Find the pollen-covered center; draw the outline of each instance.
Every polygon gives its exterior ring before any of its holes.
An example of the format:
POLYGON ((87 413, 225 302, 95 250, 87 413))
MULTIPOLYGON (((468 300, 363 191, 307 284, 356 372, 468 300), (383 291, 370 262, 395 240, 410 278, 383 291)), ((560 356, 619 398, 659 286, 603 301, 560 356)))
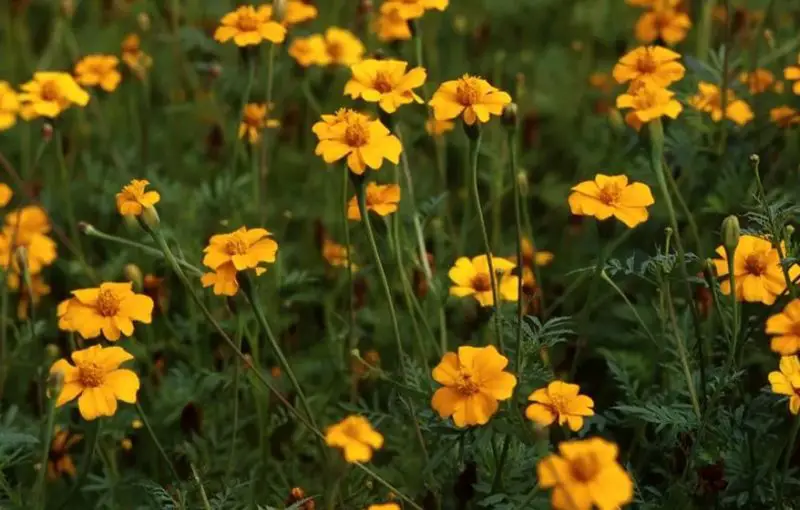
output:
POLYGON ((82 387, 87 388, 94 388, 102 385, 104 380, 105 371, 101 367, 94 363, 90 362, 79 366, 79 380, 82 387))
POLYGON ((614 206, 619 200, 621 196, 622 190, 618 184, 614 183, 610 183, 603 187, 600 191, 599 196, 600 201, 610 206, 614 206))
POLYGON ((551 401, 550 406, 556 411, 563 414, 567 411, 569 407, 570 399, 561 394, 549 395, 551 401))
POLYGON ((225 247, 226 253, 231 256, 237 255, 241 255, 246 254, 249 246, 245 240, 239 236, 233 234, 226 242, 225 247))
POLYGON ((657 68, 657 65, 655 61, 649 51, 647 51, 638 59, 637 64, 637 69, 640 73, 645 74, 651 74, 655 72, 657 68))
POLYGON ((570 473, 575 480, 586 483, 592 481, 599 474, 600 468, 600 464, 595 455, 590 453, 570 460, 570 473))
POLYGON ((459 104, 463 106, 471 106, 479 102, 480 96, 479 82, 474 78, 464 78, 459 81, 456 91, 456 98, 459 104))
POLYGON ((491 281, 489 273, 477 273, 472 279, 471 283, 474 290, 478 292, 485 292, 491 290, 491 281))
POLYGON ((369 141, 369 129, 366 123, 359 121, 355 121, 347 126, 344 137, 347 145, 351 147, 361 147, 367 145, 369 141))
POLYGON ((360 427, 356 423, 348 422, 342 425, 342 433, 347 437, 351 439, 356 441, 360 441, 361 434, 360 427))
POLYGON ((43 100, 48 101, 57 101, 60 97, 60 91, 58 86, 55 81, 50 80, 45 82, 41 85, 41 96, 43 100))
POLYGON ((456 388, 459 393, 465 396, 473 395, 479 393, 480 389, 478 384, 470 373, 466 373, 464 370, 460 370, 456 384, 456 388))
POLYGON ((373 87, 379 92, 383 94, 391 92, 394 88, 392 80, 390 76, 386 72, 382 71, 378 71, 374 80, 373 87))
POLYGON ((332 60, 336 61, 340 60, 344 53, 344 49, 343 44, 337 41, 335 42, 329 42, 326 49, 328 54, 332 60))
POLYGON ((262 123, 263 117, 259 112, 245 112, 244 116, 243 121, 247 126, 258 128, 262 127, 262 123))
POLYGON ((120 311, 120 298, 111 290, 107 289, 99 290, 96 306, 97 311, 104 317, 113 317, 120 311))
POLYGON ((257 17, 251 13, 248 12, 239 14, 236 25, 239 30, 243 32, 248 32, 257 31, 259 26, 259 21, 257 17))
POLYGON ((767 272, 767 262, 766 255, 762 252, 755 252, 748 255, 745 260, 745 267, 748 274, 756 276, 761 276, 767 272))

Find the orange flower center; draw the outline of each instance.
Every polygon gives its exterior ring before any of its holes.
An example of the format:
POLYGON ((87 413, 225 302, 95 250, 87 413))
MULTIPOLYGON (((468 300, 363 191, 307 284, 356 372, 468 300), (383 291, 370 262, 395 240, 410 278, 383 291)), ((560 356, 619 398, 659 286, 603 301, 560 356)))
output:
POLYGON ((249 127, 256 128, 262 128, 262 123, 263 117, 256 113, 251 113, 245 112, 243 120, 244 124, 248 125, 249 127))
POLYGON ((239 30, 243 32, 248 32, 257 31, 259 26, 259 21, 257 17, 250 13, 240 13, 237 19, 236 25, 239 30))
POLYGON ((113 317, 120 311, 120 299, 114 292, 108 289, 104 289, 99 292, 96 304, 97 311, 104 317, 113 317))
POLYGON ((613 206, 619 201, 621 194, 622 190, 619 185, 615 183, 611 183, 606 185, 600 190, 599 199, 604 203, 609 206, 613 206))
POLYGON ((105 371, 101 367, 94 363, 90 362, 79 366, 79 380, 82 387, 87 388, 93 388, 103 385, 105 371))
POLYGON ((478 273, 473 277, 471 282, 472 288, 478 292, 485 292, 491 290, 491 279, 489 274, 485 273, 478 273))
POLYGON ((647 52, 639 58, 637 62, 637 70, 642 74, 652 74, 656 71, 657 67, 656 63, 649 52, 647 52))
POLYGON ((231 238, 226 242, 225 247, 226 253, 231 256, 238 255, 242 255, 248 252, 248 246, 245 240, 238 236, 231 236, 231 238))
POLYGON ((748 255, 745 260, 745 267, 748 274, 755 276, 761 276, 767 272, 767 263, 765 254, 762 252, 755 252, 748 255))
POLYGON ((471 373, 465 373, 462 369, 459 373, 457 382, 456 383, 456 390, 464 396, 470 396, 479 393, 480 389, 478 384, 473 378, 471 373))
POLYGON ((326 49, 328 54, 333 61, 339 61, 342 57, 344 53, 344 48, 341 42, 329 42, 326 49))
POLYGON ((344 137, 346 144, 351 147, 361 147, 367 145, 369 141, 369 128, 365 123, 357 121, 356 122, 349 124, 346 129, 344 137))
POLYGON ((459 80, 459 82, 456 91, 456 100, 463 106, 471 106, 479 102, 480 96, 480 89, 477 80, 470 78, 459 80))
POLYGON ((587 483, 591 481, 596 477, 600 470, 600 465, 594 454, 589 454, 577 458, 571 459, 569 465, 570 473, 574 479, 580 482, 587 483))
POLYGON ((56 101, 60 98, 60 93, 59 88, 55 81, 50 80, 43 83, 41 87, 41 98, 46 101, 56 101))
POLYGON ((383 94, 391 92, 393 90, 394 86, 390 77, 383 71, 379 71, 377 74, 373 84, 374 89, 383 94))

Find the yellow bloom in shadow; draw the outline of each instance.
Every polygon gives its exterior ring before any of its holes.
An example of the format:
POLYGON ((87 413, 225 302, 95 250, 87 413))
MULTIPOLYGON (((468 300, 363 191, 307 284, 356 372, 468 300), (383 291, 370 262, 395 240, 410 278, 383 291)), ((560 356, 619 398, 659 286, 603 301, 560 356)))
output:
POLYGON ((316 7, 302 0, 289 0, 286 4, 285 11, 282 21, 283 24, 288 26, 298 24, 315 19, 318 15, 318 11, 316 7))
POLYGON ((501 116, 505 106, 511 103, 510 95, 490 85, 486 80, 468 75, 464 75, 461 79, 444 82, 434 94, 430 104, 434 111, 435 120, 451 120, 463 115, 464 122, 468 125, 472 125, 477 122, 484 123, 489 121, 491 115, 501 116))
POLYGON ((73 446, 82 440, 83 436, 80 434, 71 434, 69 431, 56 426, 54 436, 51 443, 47 464, 47 478, 51 481, 55 481, 63 475, 67 475, 74 478, 77 474, 77 470, 69 451, 73 446))
POLYGON ((455 123, 449 120, 436 120, 435 118, 431 118, 426 121, 425 126, 426 132, 433 137, 439 137, 448 132, 452 131, 455 127, 455 123))
POLYGON ((357 271, 358 267, 352 260, 352 247, 347 247, 337 243, 330 239, 326 238, 323 240, 322 253, 323 258, 333 267, 342 267, 346 268, 348 263, 348 254, 351 261, 351 268, 353 272, 357 271))
POLYGON ((72 297, 61 302, 57 307, 58 325, 61 330, 78 332, 83 338, 90 339, 102 334, 108 341, 117 341, 121 335, 130 336, 134 333, 134 321, 151 324, 154 301, 146 295, 134 293, 132 282, 118 283, 105 282, 97 288, 89 288, 72 291, 72 297))
POLYGON ((383 160, 387 159, 394 164, 398 164, 402 148, 400 140, 395 136, 378 120, 372 120, 366 115, 346 110, 337 112, 335 116, 322 116, 322 121, 315 124, 312 129, 320 140, 315 150, 315 154, 322 157, 326 163, 333 163, 346 157, 348 166, 355 174, 363 174, 368 167, 378 171, 383 164, 383 160))
POLYGON ((382 504, 374 504, 369 506, 366 510, 401 510, 399 505, 396 503, 384 503, 382 504))
POLYGON ((779 371, 770 372, 768 379, 771 385, 772 392, 781 395, 789 396, 789 407, 791 414, 796 415, 800 412, 800 361, 797 356, 789 356, 780 358, 779 371))
POLYGON ((245 106, 243 113, 242 121, 239 127, 238 134, 239 138, 247 137, 250 144, 255 144, 260 141, 262 131, 267 128, 275 128, 280 126, 280 121, 269 118, 269 114, 275 106, 271 103, 265 104, 250 103, 245 106))
POLYGON ((426 10, 430 10, 435 9, 441 11, 446 10, 449 4, 449 0, 388 0, 382 4, 380 14, 385 14, 390 12, 394 12, 403 19, 407 20, 419 18, 423 16, 426 10))
POLYGON ((797 60, 799 65, 789 66, 784 69, 784 79, 794 82, 792 90, 796 94, 800 95, 800 54, 797 60))
POLYGON ((29 120, 39 117, 55 118, 72 105, 83 106, 89 103, 90 95, 78 85, 71 75, 61 72, 35 72, 32 80, 20 86, 22 91, 18 97, 22 104, 21 109, 22 119, 29 120))
POLYGON ((661 8, 660 7, 642 14, 636 24, 634 30, 636 39, 642 43, 649 44, 660 38, 668 45, 672 46, 680 42, 685 39, 688 32, 692 25, 690 17, 685 13, 670 7, 661 8))
POLYGON ((25 258, 25 264, 30 274, 34 275, 40 273, 43 268, 53 263, 57 256, 57 247, 55 242, 46 235, 51 229, 50 222, 45 211, 40 206, 28 206, 13 211, 6 215, 5 224, 0 232, 0 266, 6 269, 10 267, 18 274, 22 271, 18 258, 13 255, 20 253, 19 248, 24 248, 25 258))
POLYGON ((528 400, 535 402, 528 406, 525 413, 527 418, 541 426, 547 427, 557 421, 559 425, 567 424, 572 432, 577 432, 583 427, 584 417, 593 416, 594 401, 589 397, 580 393, 580 385, 558 381, 553 381, 545 388, 538 389, 529 395, 528 400))
POLYGON ((427 74, 423 68, 418 67, 406 72, 408 64, 404 61, 387 59, 383 60, 367 59, 351 66, 352 77, 346 84, 344 93, 354 99, 361 98, 366 101, 378 103, 381 109, 388 113, 394 113, 400 106, 414 102, 420 103, 424 101, 412 90, 420 87, 424 84, 427 74))
POLYGON ((224 43, 232 39, 237 46, 242 47, 259 44, 266 40, 275 43, 282 43, 286 35, 286 28, 278 22, 272 20, 272 7, 268 5, 262 5, 257 8, 250 5, 244 5, 223 16, 220 21, 220 25, 214 33, 214 40, 224 43))
POLYGON ((7 274, 8 288, 11 290, 19 293, 19 299, 17 309, 17 317, 21 320, 27 320, 29 316, 31 307, 37 307, 43 296, 50 294, 51 288, 45 281, 41 274, 34 274, 30 275, 30 289, 17 272, 10 272, 7 274))
POLYGON ((121 215, 128 215, 137 216, 141 215, 146 208, 151 208, 160 201, 160 194, 155 191, 146 191, 146 187, 150 184, 148 180, 138 180, 134 179, 127 185, 122 188, 121 192, 116 194, 116 203, 118 211, 121 215))
POLYGON ((679 61, 682 55, 669 49, 659 46, 643 46, 632 51, 623 56, 615 66, 612 72, 614 79, 619 83, 642 81, 647 81, 659 87, 665 87, 682 79, 685 74, 685 68, 679 61))
POLYGON ((325 51, 319 55, 317 65, 324 66, 333 65, 350 66, 360 61, 365 51, 365 47, 359 39, 353 33, 348 30, 336 27, 329 27, 324 34, 323 39, 325 47, 325 51))
POLYGON ((780 127, 787 128, 795 124, 800 123, 800 112, 788 106, 785 105, 778 107, 770 109, 770 119, 780 127))
POLYGON ((766 69, 759 68, 751 72, 742 72, 739 76, 739 81, 747 86, 751 94, 758 94, 766 92, 775 84, 775 78, 772 72, 766 69))
MULTIPOLYGON (((380 216, 387 216, 397 211, 400 198, 400 188, 397 184, 381 185, 371 182, 367 184, 365 200, 367 209, 374 212, 380 216)), ((347 215, 348 219, 358 221, 362 219, 358 205, 358 196, 353 196, 348 204, 347 215)))
POLYGON ((373 30, 377 35, 379 40, 383 42, 404 41, 410 40, 413 35, 408 20, 402 17, 396 9, 386 11, 382 10, 373 24, 373 30))
POLYGON ((4 183, 0 183, 0 207, 5 207, 11 200, 13 196, 13 191, 8 185, 4 183))
POLYGON ((769 335, 775 335, 771 340, 771 350, 783 356, 790 356, 800 352, 800 299, 794 299, 786 305, 782 311, 768 318, 766 325, 766 333, 769 335))
POLYGON ((552 252, 541 250, 534 250, 534 247, 529 238, 522 238, 521 241, 522 261, 522 265, 529 267, 549 265, 554 259, 554 255, 552 252))
POLYGON ((237 279, 238 271, 254 270, 257 276, 263 274, 266 270, 262 263, 270 264, 275 262, 278 249, 278 243, 270 238, 270 233, 266 230, 261 228, 249 229, 242 227, 231 233, 214 235, 209 239, 209 244, 204 250, 203 264, 213 271, 202 276, 201 281, 204 287, 213 286, 213 290, 216 295, 222 295, 233 296, 238 292, 239 286, 237 279))
POLYGON ((567 198, 572 214, 579 215, 593 216, 599 220, 604 220, 613 216, 630 228, 634 227, 648 219, 647 207, 654 205, 654 199, 650 189, 645 183, 629 183, 626 175, 610 176, 597 173, 594 180, 582 182, 572 188, 573 193, 567 198))
POLYGON ((110 55, 88 55, 80 60, 75 67, 75 72, 76 78, 79 84, 89 87, 94 87, 99 86, 107 92, 113 92, 118 86, 121 81, 122 76, 118 69, 119 60, 116 56, 110 55))
POLYGON ((8 82, 0 81, 0 132, 8 129, 15 125, 17 115, 20 109, 20 101, 17 94, 8 82))
POLYGON ((698 85, 698 93, 689 100, 689 104, 696 109, 710 114, 713 122, 720 122, 724 117, 732 121, 741 126, 747 124, 755 117, 749 105, 742 100, 736 98, 732 90, 727 89, 727 102, 724 116, 722 109, 722 95, 720 89, 717 85, 710 83, 701 81, 698 85))
MULTIPOLYGON (((483 254, 470 259, 466 257, 458 258, 454 266, 449 270, 448 275, 453 284, 449 292, 451 296, 460 297, 473 296, 482 307, 495 306, 492 290, 491 279, 487 255, 483 254)), ((518 277, 509 273, 515 266, 514 262, 503 258, 492 256, 492 262, 493 268, 498 274, 495 279, 498 289, 498 299, 513 302, 518 301, 518 277)))
POLYGON ((383 445, 384 439, 382 435, 373 428, 367 419, 361 416, 354 415, 346 418, 340 422, 327 428, 325 435, 325 441, 328 446, 339 448, 343 450, 345 459, 348 463, 361 463, 368 462, 372 457, 374 450, 380 449, 383 445))
POLYGON ((122 56, 122 60, 134 73, 140 79, 142 80, 147 71, 152 65, 152 58, 141 49, 140 37, 136 34, 130 34, 121 42, 122 56))
POLYGON ((674 97, 674 93, 666 89, 647 82, 633 82, 626 93, 617 97, 616 107, 620 109, 630 109, 625 118, 626 123, 638 131, 642 125, 661 117, 666 116, 674 119, 682 112, 682 106, 674 97))

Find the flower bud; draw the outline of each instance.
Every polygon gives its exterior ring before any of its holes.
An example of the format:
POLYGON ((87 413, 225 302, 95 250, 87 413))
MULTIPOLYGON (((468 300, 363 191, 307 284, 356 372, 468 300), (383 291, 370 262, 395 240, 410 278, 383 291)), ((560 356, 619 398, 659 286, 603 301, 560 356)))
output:
POLYGON ((723 220, 722 225, 722 241, 724 246, 730 257, 735 251, 738 244, 741 233, 741 231, 738 219, 735 215, 730 215, 723 220))
POLYGON ((523 171, 519 171, 517 174, 517 178, 518 184, 520 191, 521 197, 527 197, 529 193, 529 182, 527 172, 523 171))
POLYGON ((157 229, 160 223, 160 219, 158 214, 155 208, 151 206, 146 206, 148 207, 144 207, 141 215, 141 219, 146 226, 152 229, 157 229))
POLYGON ((47 389, 46 389, 48 398, 52 399, 57 398, 60 394, 62 390, 64 382, 64 375, 61 371, 57 370, 51 373, 47 381, 47 389))
POLYGON ((137 291, 141 291, 143 287, 143 275, 141 269, 137 265, 133 264, 128 264, 123 268, 123 272, 127 280, 133 283, 134 287, 137 291))
POLYGON ((122 449, 126 451, 130 451, 133 447, 133 443, 130 438, 125 438, 121 439, 120 445, 122 449))
POLYGON ((502 121, 504 125, 508 128, 516 128, 518 121, 518 108, 517 103, 511 102, 504 108, 502 116, 502 121))
POLYGON ((132 428, 135 430, 141 429, 143 426, 143 422, 139 419, 134 419, 131 423, 132 428))
POLYGON ((74 0, 61 0, 60 5, 62 14, 65 18, 70 19, 73 17, 75 10, 75 5, 74 0))
POLYGON ((60 352, 60 351, 59 347, 55 344, 50 343, 45 346, 45 351, 48 357, 51 358, 55 358, 59 356, 60 352))
POLYGON ((78 228, 80 232, 87 235, 91 235, 95 233, 96 229, 90 224, 82 221, 78 223, 78 228))
POLYGON ((51 122, 46 122, 42 125, 41 132, 42 140, 47 143, 51 141, 54 133, 54 128, 51 122))
POLYGON ((272 19, 280 23, 284 20, 286 13, 287 8, 287 4, 286 0, 273 0, 272 5, 272 19))
POLYGON ((785 236, 785 240, 788 244, 788 242, 791 238, 795 230, 795 228, 791 225, 786 225, 784 231, 785 236))

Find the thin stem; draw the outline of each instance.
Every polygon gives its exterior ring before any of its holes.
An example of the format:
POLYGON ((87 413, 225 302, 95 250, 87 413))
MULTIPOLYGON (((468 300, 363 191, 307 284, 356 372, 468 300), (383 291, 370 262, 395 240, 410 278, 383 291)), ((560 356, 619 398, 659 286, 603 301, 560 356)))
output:
MULTIPOLYGON (((4 272, 0 281, 0 285, 2 285, 2 289, 0 289, 0 377, 0 401, 4 392, 5 382, 7 378, 10 367, 8 355, 7 334, 7 328, 9 321, 8 312, 9 292, 7 280, 8 273, 4 272)), ((34 305, 31 301, 31 307, 34 305)))
POLYGON ((56 403, 56 395, 52 394, 48 400, 48 404, 45 424, 45 428, 42 435, 42 455, 40 461, 40 467, 37 476, 35 492, 39 509, 42 510, 46 507, 46 493, 45 482, 50 449, 54 427, 56 403))
POLYGON ((344 355, 344 366, 347 367, 350 356, 350 352, 358 346, 358 339, 356 335, 355 324, 355 312, 353 303, 354 283, 353 275, 352 254, 348 213, 348 184, 350 176, 350 170, 345 163, 342 168, 342 194, 341 215, 347 259, 347 274, 348 282, 347 293, 348 315, 348 340, 344 355))
POLYGON ((63 134, 60 130, 56 130, 54 134, 56 141, 55 147, 57 160, 61 178, 64 188, 65 211, 69 225, 69 230, 76 250, 76 254, 81 261, 85 264, 85 260, 80 242, 79 233, 72 200, 72 195, 68 189, 70 181, 67 168, 65 157, 63 153, 63 143, 62 138, 63 134))
POLYGON ((179 484, 181 480, 175 468, 158 438, 155 433, 146 414, 138 401, 137 401, 135 405, 140 418, 143 423, 160 454, 166 463, 174 480, 179 484))
MULTIPOLYGON (((261 163, 264 169, 263 174, 259 165, 254 165, 254 187, 256 195, 256 206, 260 218, 263 214, 261 197, 263 185, 262 178, 266 173, 267 156, 268 148, 268 135, 265 128, 262 138, 261 153, 261 163)), ((268 52, 267 63, 266 97, 265 101, 267 110, 271 115, 274 81, 274 64, 276 51, 275 44, 270 44, 268 52)))
POLYGON ((730 60, 731 42, 732 13, 730 0, 724 0, 726 12, 724 46, 725 50, 723 58, 723 66, 720 87, 722 120, 720 118, 718 155, 724 156, 727 146, 727 110, 729 103, 730 60))
POLYGON ((800 413, 794 417, 792 428, 790 432, 787 448, 784 455, 784 460, 781 477, 779 481, 778 496, 777 502, 778 508, 782 505, 785 484, 788 473, 789 467, 797 437, 800 430, 800 413))
MULTIPOLYGON (((510 158, 510 162, 509 166, 513 185, 513 190, 515 217, 515 234, 517 263, 519 272, 518 277, 517 298, 517 320, 515 340, 515 371, 518 375, 520 371, 522 352, 522 320, 524 312, 523 280, 524 274, 522 250, 521 194, 518 180, 516 177, 517 155, 516 142, 516 133, 517 129, 515 124, 513 129, 509 131, 507 140, 509 148, 510 158)), ((508 443, 506 443, 501 459, 505 459, 508 443)), ((500 467, 502 471, 502 462, 500 467)))
POLYGON ((665 289, 665 296, 667 305, 667 309, 682 368, 684 373, 693 409, 698 419, 702 421, 702 415, 689 363, 687 351, 684 341, 683 336, 680 331, 671 297, 669 284, 667 281, 665 289))
MULTIPOLYGON (((230 449, 228 455, 228 460, 225 475, 225 480, 227 480, 233 470, 237 436, 239 424, 239 386, 241 367, 239 360, 236 360, 234 366, 233 391, 234 408, 233 413, 233 424, 230 449)), ((237 316, 236 346, 241 351, 243 332, 243 320, 241 316, 237 316)))
MULTIPOLYGON (((422 266, 427 283, 432 287, 432 272, 427 255, 427 251, 425 245, 424 236, 416 205, 412 176, 409 167, 407 156, 404 151, 401 155, 401 164, 406 183, 407 191, 409 199, 405 202, 411 204, 413 223, 419 252, 420 262, 422 266)), ((403 138, 399 126, 396 126, 395 131, 399 140, 403 143, 403 138)))
POLYGON ((211 505, 207 495, 204 487, 198 473, 193 463, 189 462, 193 477, 195 481, 198 486, 201 497, 203 504, 203 508, 206 510, 211 510, 211 505))
POLYGON ((626 295, 608 275, 603 269, 600 275, 602 279, 612 287, 620 296, 625 302, 651 341, 655 344, 657 344, 657 340, 645 323, 641 316, 626 295))
POLYGON ((728 265, 728 272, 730 288, 730 293, 731 305, 733 313, 733 317, 731 330, 730 349, 726 363, 726 374, 732 370, 739 337, 740 325, 740 320, 741 307, 736 295, 736 280, 734 266, 734 260, 735 248, 727 253, 728 265))

